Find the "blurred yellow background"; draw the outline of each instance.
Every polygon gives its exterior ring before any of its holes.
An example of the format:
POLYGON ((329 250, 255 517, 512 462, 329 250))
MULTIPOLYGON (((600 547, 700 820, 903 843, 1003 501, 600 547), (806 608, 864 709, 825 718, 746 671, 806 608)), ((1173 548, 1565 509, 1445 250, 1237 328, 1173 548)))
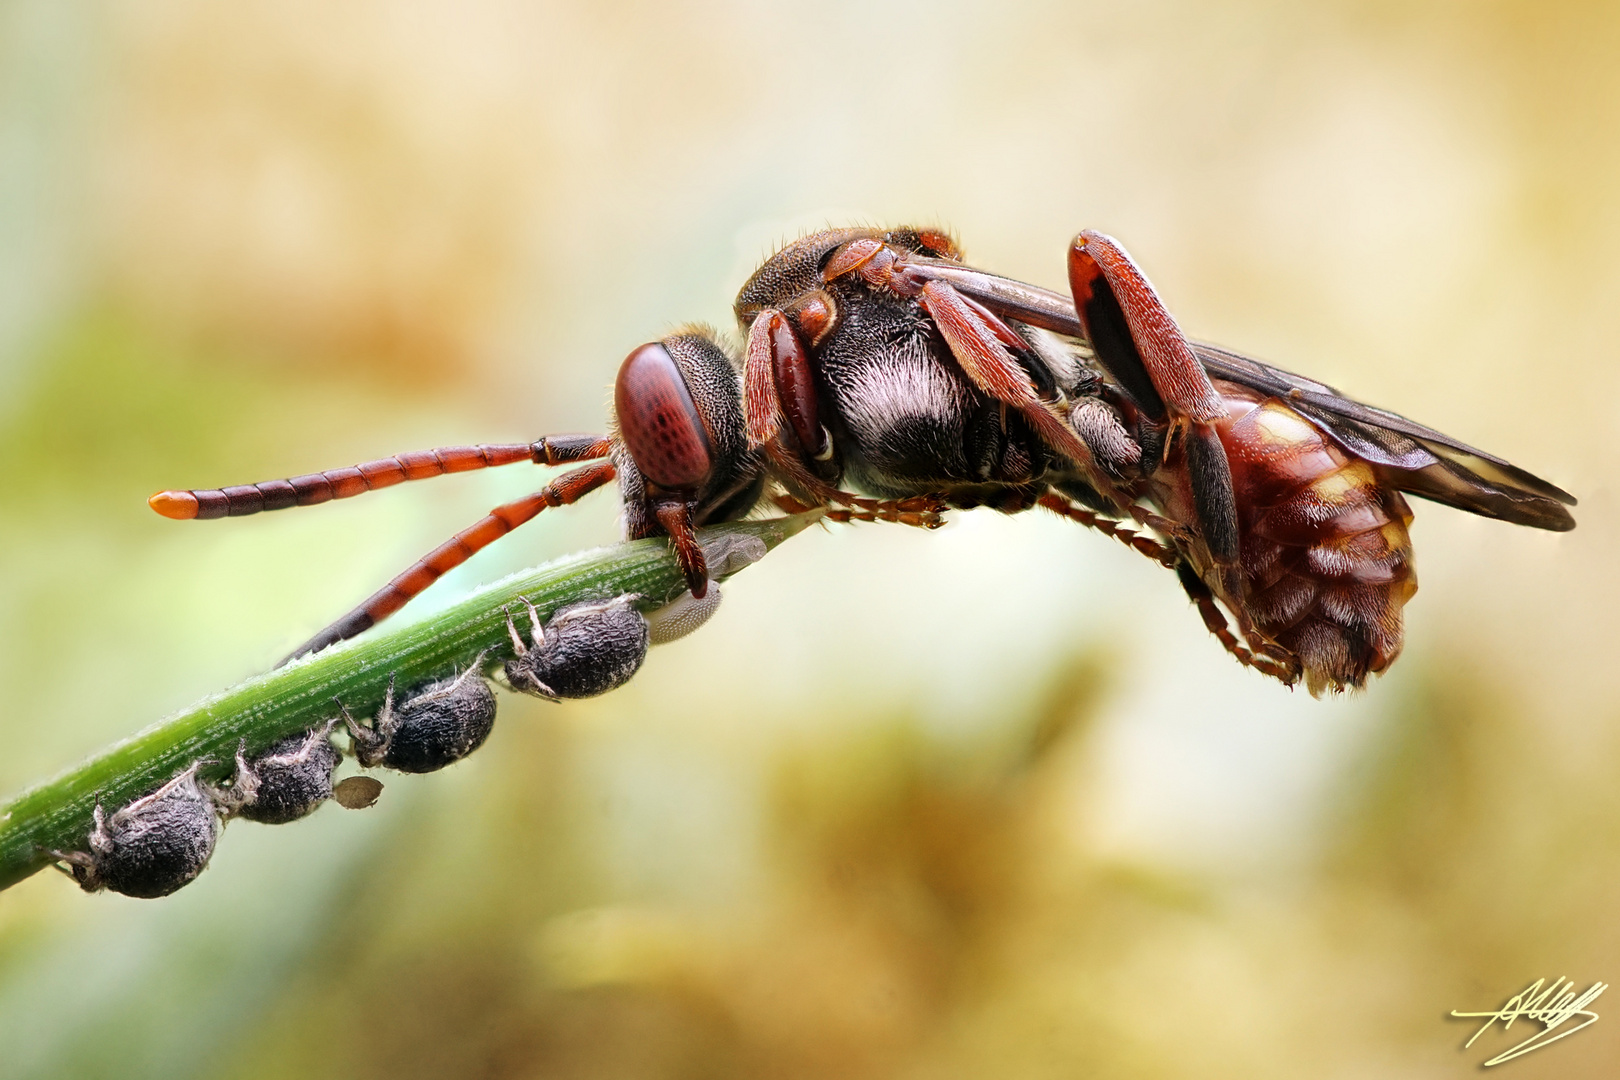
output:
MULTIPOLYGON (((607 698, 559 707, 507 697, 488 749, 444 775, 392 778, 378 808, 279 828, 234 824, 200 882, 163 902, 86 895, 49 873, 0 894, 0 1077, 1459 1077, 1531 1031, 1471 1035, 1448 1011, 1492 1008, 1537 977, 1620 980, 1620 751, 1615 728, 1617 316, 1620 311, 1620 7, 1608 3, 1428 2, 615 4, 7 1, 0 9, 0 792, 10 792, 265 666, 457 528, 536 486, 532 469, 453 478, 294 514, 177 525, 143 505, 151 491, 280 477, 424 446, 600 429, 615 366, 632 347, 690 319, 728 326, 732 293, 775 244, 827 222, 945 223, 979 266, 1061 288, 1065 244, 1083 226, 1120 236, 1191 333, 1307 373, 1506 456, 1578 494, 1577 532, 1553 537, 1416 502, 1418 575, 1405 658, 1362 696, 1319 703, 1241 669, 1209 638, 1170 575, 1103 538, 1041 515, 962 514, 938 534, 875 525, 806 533, 730 584, 721 615, 607 698)), ((486 551, 422 600, 425 610, 513 569, 616 538, 613 498, 603 495, 486 551)), ((1509 1064, 1515 1077, 1614 1075, 1620 1020, 1509 1064)))

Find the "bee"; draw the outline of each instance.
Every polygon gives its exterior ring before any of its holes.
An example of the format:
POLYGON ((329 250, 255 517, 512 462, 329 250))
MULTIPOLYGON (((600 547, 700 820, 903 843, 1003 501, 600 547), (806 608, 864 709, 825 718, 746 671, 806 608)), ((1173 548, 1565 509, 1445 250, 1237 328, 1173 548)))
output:
POLYGON ((1416 590, 1406 493, 1512 523, 1559 531, 1573 528, 1570 494, 1498 458, 1393 413, 1362 404, 1321 383, 1185 337, 1147 279, 1115 239, 1088 230, 1069 246, 1067 296, 972 268, 942 229, 829 229, 795 240, 767 259, 742 287, 734 308, 745 344, 731 349, 713 331, 691 326, 633 350, 619 368, 608 434, 549 436, 533 442, 415 452, 330 472, 220 490, 159 492, 150 505, 173 519, 233 516, 341 498, 408 480, 516 462, 581 466, 460 532, 294 653, 301 656, 366 630, 485 545, 538 514, 617 481, 628 538, 667 536, 694 597, 704 597, 709 575, 695 529, 742 517, 768 503, 791 512, 820 507, 832 520, 890 521, 933 529, 947 510, 988 506, 1010 514, 1040 507, 1099 530, 1174 570, 1210 630, 1239 661, 1291 685, 1302 679, 1313 693, 1359 687, 1401 652, 1403 607, 1416 590))

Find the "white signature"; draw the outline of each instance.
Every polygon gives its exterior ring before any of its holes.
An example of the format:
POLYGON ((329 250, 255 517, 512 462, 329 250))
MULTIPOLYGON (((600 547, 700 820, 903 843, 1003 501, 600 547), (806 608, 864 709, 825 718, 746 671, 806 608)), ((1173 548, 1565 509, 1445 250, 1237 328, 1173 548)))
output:
POLYGON ((1497 1065, 1550 1044, 1595 1023, 1599 1018, 1598 1014, 1586 1008, 1609 987, 1598 981, 1582 993, 1576 993, 1574 984, 1561 977, 1544 987, 1545 980, 1538 979, 1521 992, 1512 996, 1499 1010, 1478 1012, 1451 1011, 1454 1018, 1485 1018, 1485 1022, 1465 1044, 1465 1050, 1496 1022, 1501 1021, 1505 1032, 1520 1016, 1542 1024, 1544 1029, 1484 1063, 1485 1067, 1497 1065), (1568 1021, 1578 1017, 1579 1023, 1560 1031, 1568 1021))

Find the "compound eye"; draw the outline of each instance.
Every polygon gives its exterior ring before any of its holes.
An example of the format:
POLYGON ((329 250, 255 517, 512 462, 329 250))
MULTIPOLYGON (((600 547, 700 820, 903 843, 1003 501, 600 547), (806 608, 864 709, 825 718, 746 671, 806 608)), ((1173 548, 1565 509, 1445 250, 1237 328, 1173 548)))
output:
POLYGON ((698 489, 707 479, 712 469, 713 454, 707 430, 680 371, 667 349, 660 343, 649 343, 632 352, 622 364, 615 386, 615 407, 622 439, 640 471, 651 482, 665 489, 698 489))

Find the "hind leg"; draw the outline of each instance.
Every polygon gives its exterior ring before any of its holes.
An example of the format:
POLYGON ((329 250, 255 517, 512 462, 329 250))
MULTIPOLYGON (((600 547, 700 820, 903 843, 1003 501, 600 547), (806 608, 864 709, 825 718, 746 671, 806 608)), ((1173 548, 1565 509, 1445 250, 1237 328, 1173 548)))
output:
POLYGON ((1302 666, 1298 658, 1286 650, 1252 636, 1249 643, 1253 648, 1246 647, 1233 632, 1213 593, 1187 562, 1181 561, 1175 567, 1178 579, 1198 610, 1207 628, 1240 663, 1273 677, 1291 687, 1297 682, 1302 672, 1302 666))
POLYGON ((1146 535, 1123 527, 1116 521, 1087 509, 1055 492, 1049 492, 1037 499, 1037 504, 1063 517, 1083 524, 1117 540, 1141 554, 1168 568, 1175 568, 1182 563, 1180 554, 1174 549, 1146 535))

